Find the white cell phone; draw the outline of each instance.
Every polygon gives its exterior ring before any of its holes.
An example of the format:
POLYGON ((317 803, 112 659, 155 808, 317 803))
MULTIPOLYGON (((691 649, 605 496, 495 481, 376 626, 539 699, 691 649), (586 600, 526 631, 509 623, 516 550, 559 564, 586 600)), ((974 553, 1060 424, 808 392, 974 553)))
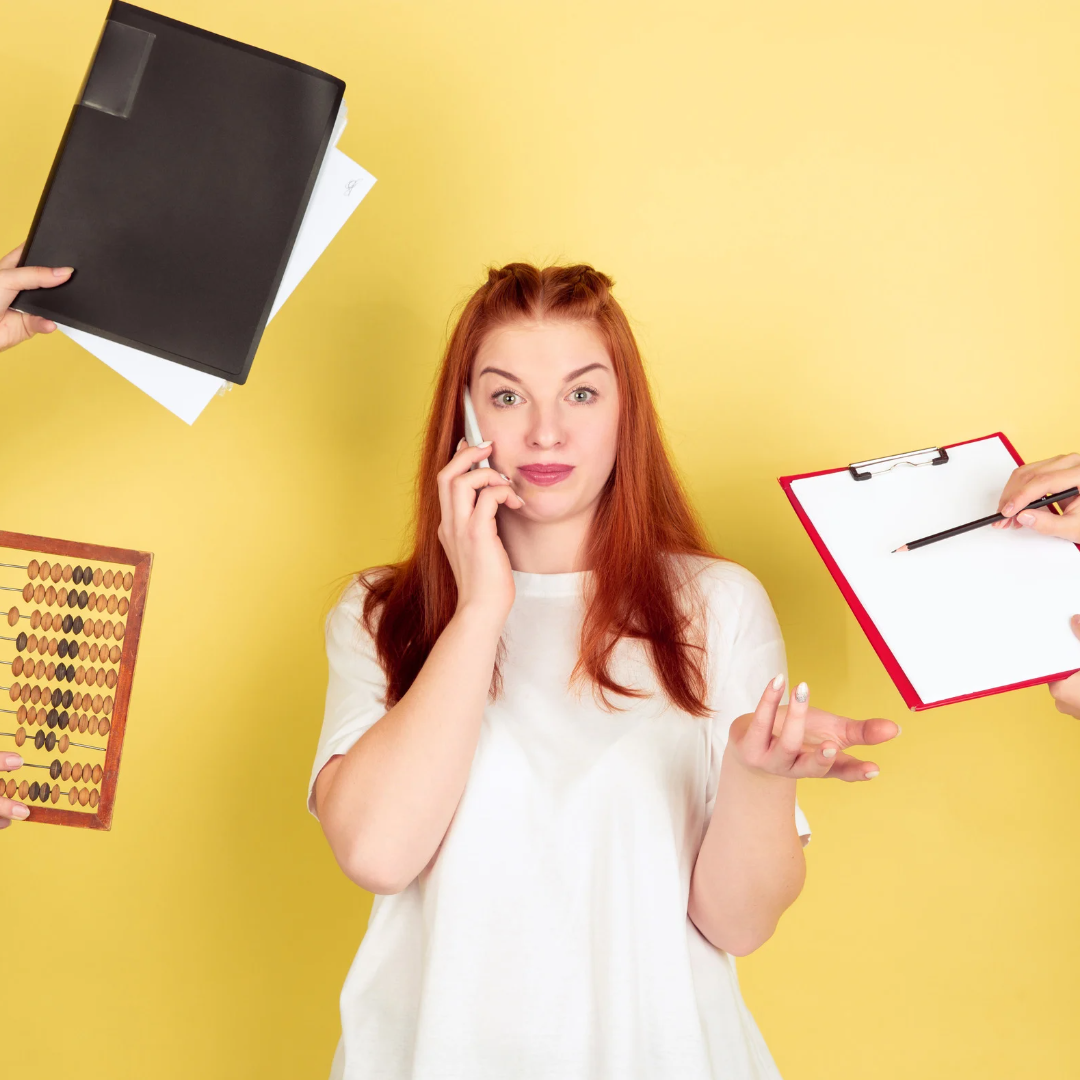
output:
MULTIPOLYGON (((465 433, 465 439, 470 446, 475 446, 484 441, 478 427, 475 411, 468 387, 466 386, 463 397, 465 433)), ((490 459, 486 458, 470 468, 488 468, 490 459)))

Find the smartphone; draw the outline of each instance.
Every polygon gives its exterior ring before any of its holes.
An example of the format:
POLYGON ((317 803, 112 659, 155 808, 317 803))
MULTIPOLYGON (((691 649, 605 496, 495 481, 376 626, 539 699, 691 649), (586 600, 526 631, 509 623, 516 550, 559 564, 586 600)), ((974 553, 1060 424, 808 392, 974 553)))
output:
MULTIPOLYGON (((466 385, 463 397, 465 432, 465 439, 470 446, 475 446, 484 441, 483 437, 479 431, 474 408, 469 390, 466 385)), ((488 468, 490 459, 486 458, 478 464, 474 464, 471 468, 488 468)))

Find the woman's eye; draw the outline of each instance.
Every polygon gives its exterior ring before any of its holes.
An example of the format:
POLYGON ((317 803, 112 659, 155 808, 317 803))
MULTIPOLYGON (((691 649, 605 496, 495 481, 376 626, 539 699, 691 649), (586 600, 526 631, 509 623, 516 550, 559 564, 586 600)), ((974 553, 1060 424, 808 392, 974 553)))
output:
POLYGON ((500 407, 510 407, 514 405, 518 399, 518 395, 512 392, 504 391, 496 394, 494 398, 495 404, 500 407))
POLYGON ((596 391, 589 388, 579 388, 571 392, 571 396, 572 400, 578 403, 589 403, 596 394, 596 391))

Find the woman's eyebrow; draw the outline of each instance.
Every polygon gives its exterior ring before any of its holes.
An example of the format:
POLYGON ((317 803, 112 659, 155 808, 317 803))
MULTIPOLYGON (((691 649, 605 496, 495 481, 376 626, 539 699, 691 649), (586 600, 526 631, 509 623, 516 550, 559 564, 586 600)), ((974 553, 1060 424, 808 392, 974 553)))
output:
POLYGON ((586 373, 594 369, 598 369, 608 370, 608 366, 600 362, 595 362, 575 370, 567 375, 564 381, 567 382, 574 380, 586 373))

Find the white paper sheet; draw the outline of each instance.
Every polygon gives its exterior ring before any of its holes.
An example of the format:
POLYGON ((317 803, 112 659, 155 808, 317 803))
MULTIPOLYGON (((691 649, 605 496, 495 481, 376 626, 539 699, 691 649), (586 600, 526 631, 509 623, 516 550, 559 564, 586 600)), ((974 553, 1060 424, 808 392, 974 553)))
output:
POLYGON ((993 437, 949 449, 950 462, 937 467, 901 467, 857 483, 846 471, 794 481, 791 487, 840 569, 925 704, 1051 676, 1080 667, 1080 644, 1071 633, 1069 618, 1080 611, 1080 552, 1072 543, 1022 530, 997 530, 986 527, 909 552, 891 553, 906 542, 997 512, 998 497, 1016 464, 1000 439, 993 437))
MULTIPOLYGON (((331 146, 324 158, 270 314, 271 320, 375 183, 375 178, 334 146, 345 126, 347 114, 343 101, 331 139, 331 146)), ((215 394, 231 385, 222 379, 72 327, 57 323, 58 329, 190 425, 195 421, 215 394)))

